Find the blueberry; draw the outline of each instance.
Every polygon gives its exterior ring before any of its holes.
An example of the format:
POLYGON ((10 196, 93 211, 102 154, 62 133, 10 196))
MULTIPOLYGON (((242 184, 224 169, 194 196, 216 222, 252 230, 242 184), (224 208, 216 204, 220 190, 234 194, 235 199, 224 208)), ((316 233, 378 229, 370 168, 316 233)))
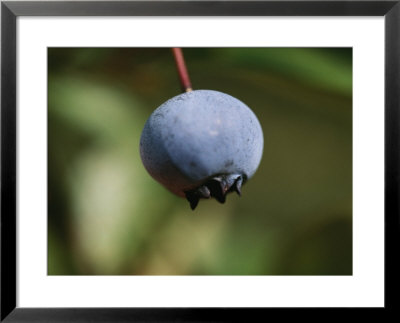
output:
POLYGON ((174 97, 163 104, 154 111, 147 121, 142 132, 140 143, 140 152, 143 163, 150 175, 176 195, 188 198, 192 209, 196 207, 200 198, 216 198, 219 202, 224 203, 227 192, 235 191, 240 195, 242 186, 255 172, 261 160, 263 148, 263 135, 261 126, 255 114, 243 103, 234 97, 220 92, 209 90, 197 90, 184 93, 174 97))

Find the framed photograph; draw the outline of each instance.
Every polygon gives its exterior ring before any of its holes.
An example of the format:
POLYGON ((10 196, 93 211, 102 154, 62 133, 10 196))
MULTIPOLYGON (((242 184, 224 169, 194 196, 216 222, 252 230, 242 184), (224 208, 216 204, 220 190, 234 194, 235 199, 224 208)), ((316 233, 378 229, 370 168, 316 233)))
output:
POLYGON ((14 1, 2 1, 1 8, 1 322, 36 321, 69 322, 104 321, 247 321, 250 315, 264 315, 266 310, 303 309, 375 308, 378 312, 397 309, 392 296, 398 288, 399 205, 398 201, 399 79, 400 1, 14 1))

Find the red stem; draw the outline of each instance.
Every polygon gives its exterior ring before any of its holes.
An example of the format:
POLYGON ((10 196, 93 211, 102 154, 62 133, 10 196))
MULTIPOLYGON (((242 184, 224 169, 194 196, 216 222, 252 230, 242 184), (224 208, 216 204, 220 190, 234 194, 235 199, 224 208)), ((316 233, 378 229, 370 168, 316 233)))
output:
POLYGON ((185 62, 181 48, 172 48, 172 49, 176 64, 183 92, 187 92, 192 91, 192 88, 188 72, 186 66, 185 62))

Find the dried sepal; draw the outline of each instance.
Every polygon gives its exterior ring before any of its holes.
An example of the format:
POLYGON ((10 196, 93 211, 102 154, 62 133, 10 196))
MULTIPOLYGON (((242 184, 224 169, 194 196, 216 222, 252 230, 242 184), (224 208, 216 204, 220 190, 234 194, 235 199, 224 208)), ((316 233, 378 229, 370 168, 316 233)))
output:
POLYGON ((227 175, 222 175, 216 176, 212 178, 199 187, 195 189, 189 191, 185 191, 185 195, 190 204, 192 211, 196 208, 200 199, 203 198, 207 199, 213 196, 219 203, 225 203, 226 199, 226 196, 229 192, 236 191, 239 196, 241 196, 241 187, 243 183, 243 176, 239 174, 231 174, 227 175))

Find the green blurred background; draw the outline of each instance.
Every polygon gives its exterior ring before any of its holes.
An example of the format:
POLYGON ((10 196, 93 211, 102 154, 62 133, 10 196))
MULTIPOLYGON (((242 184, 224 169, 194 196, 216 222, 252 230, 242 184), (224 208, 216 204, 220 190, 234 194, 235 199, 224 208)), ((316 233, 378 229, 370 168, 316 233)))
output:
POLYGON ((227 93, 246 103, 259 118, 264 132, 264 151, 262 161, 255 175, 243 188, 243 197, 231 193, 223 205, 214 200, 203 200, 194 212, 187 201, 171 194, 148 175, 141 162, 139 152, 139 138, 145 122, 154 109, 181 91, 173 57, 169 48, 48 48, 48 275, 352 275, 352 50, 348 48, 185 48, 184 53, 194 89, 212 89, 227 93))

